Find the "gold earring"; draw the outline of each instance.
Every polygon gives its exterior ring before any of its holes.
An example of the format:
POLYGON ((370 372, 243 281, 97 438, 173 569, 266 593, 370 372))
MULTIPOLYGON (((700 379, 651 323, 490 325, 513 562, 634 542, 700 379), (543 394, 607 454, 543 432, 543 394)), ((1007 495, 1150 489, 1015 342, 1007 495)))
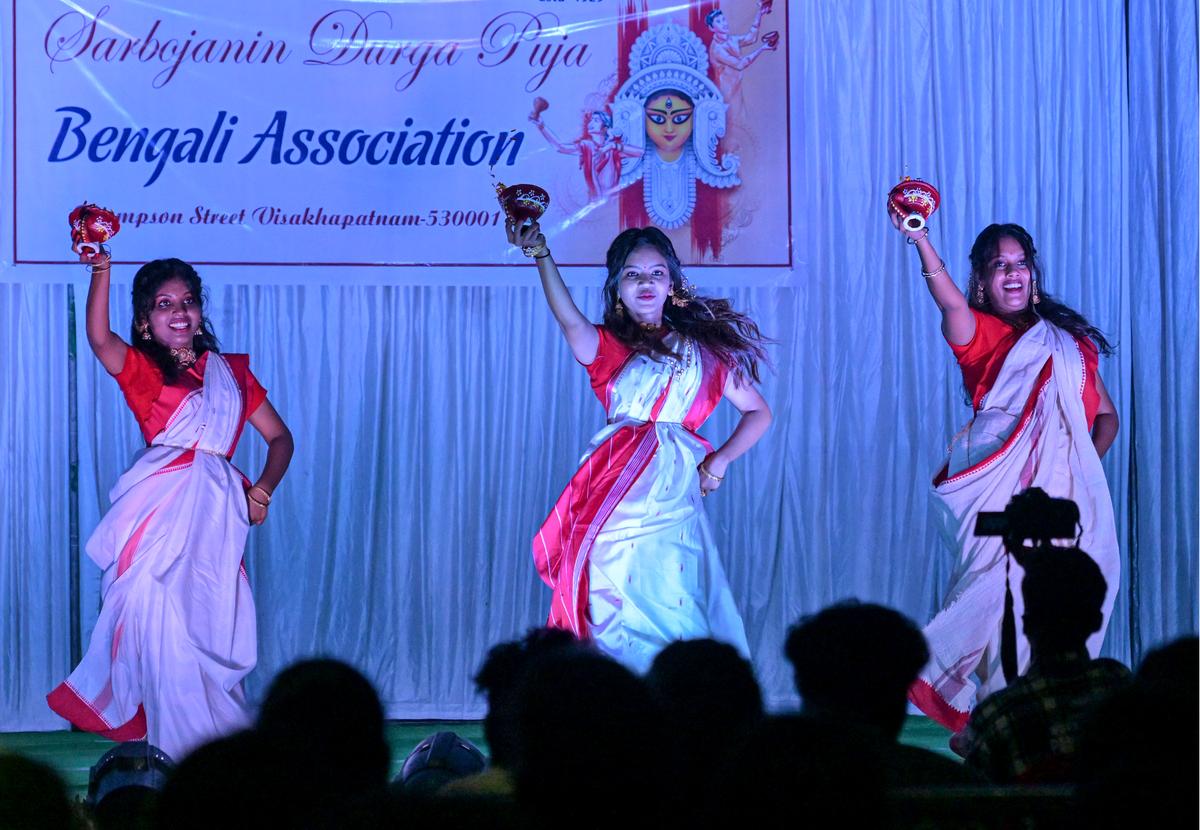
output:
POLYGON ((196 336, 201 336, 205 333, 204 332, 202 325, 197 326, 196 336))
POLYGON ((151 335, 148 330, 148 325, 144 324, 138 329, 141 333, 141 339, 146 340, 151 340, 151 335))
POLYGON ((622 301, 618 299, 615 305, 614 309, 615 313, 618 318, 624 318, 625 314, 625 309, 622 301))
POLYGON ((985 293, 982 281, 976 280, 975 300, 977 305, 983 306, 985 302, 985 293))
POLYGON ((1040 303, 1041 299, 1038 290, 1037 279, 1031 279, 1031 298, 1032 304, 1036 305, 1040 303))

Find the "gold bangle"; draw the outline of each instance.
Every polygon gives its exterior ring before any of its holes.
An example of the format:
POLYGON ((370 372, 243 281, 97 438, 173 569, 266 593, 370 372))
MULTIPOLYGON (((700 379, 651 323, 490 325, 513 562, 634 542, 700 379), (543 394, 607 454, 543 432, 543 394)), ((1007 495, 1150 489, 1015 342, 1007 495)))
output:
POLYGON ((248 494, 247 497, 250 501, 256 504, 265 509, 269 508, 269 502, 265 503, 258 500, 248 494))
POLYGON ((946 265, 943 259, 939 268, 931 272, 927 272, 922 269, 921 273, 924 278, 929 279, 937 275, 946 271, 946 265))
POLYGON ((272 499, 272 494, 264 488, 258 485, 254 485, 249 489, 247 494, 250 499, 265 507, 269 505, 272 499), (256 490, 257 490, 263 494, 266 498, 266 502, 265 503, 253 498, 250 494, 256 490))
POLYGON ((701 463, 698 467, 699 472, 700 472, 707 477, 715 481, 719 482, 723 481, 724 476, 718 476, 712 473, 701 463))
POLYGON ((549 250, 545 243, 542 243, 536 246, 525 246, 521 248, 522 252, 525 256, 538 259, 543 258, 549 254, 549 250))

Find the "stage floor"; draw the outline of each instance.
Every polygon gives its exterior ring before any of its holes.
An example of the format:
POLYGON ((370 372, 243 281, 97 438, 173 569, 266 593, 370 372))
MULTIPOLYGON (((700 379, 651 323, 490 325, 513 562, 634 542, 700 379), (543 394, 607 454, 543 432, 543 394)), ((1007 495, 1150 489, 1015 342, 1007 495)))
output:
MULTIPOLYGON (((60 772, 73 795, 86 796, 89 769, 114 743, 85 732, 56 731, 52 732, 30 732, 0 733, 0 749, 11 751, 42 761, 60 772)), ((390 721, 387 725, 387 736, 392 752, 392 775, 398 774, 405 759, 422 738, 439 731, 452 731, 475 744, 486 754, 488 750, 480 721, 390 721)), ((956 758, 947 745, 949 732, 924 716, 909 716, 901 736, 902 743, 927 749, 952 758, 956 758)))

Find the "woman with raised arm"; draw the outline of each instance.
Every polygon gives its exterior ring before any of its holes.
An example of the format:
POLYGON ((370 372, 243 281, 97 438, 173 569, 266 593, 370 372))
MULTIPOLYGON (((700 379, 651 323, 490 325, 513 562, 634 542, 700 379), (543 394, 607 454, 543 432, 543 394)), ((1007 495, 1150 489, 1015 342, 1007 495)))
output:
POLYGON ((85 656, 74 672, 47 697, 52 709, 78 727, 115 740, 146 739, 177 760, 200 743, 249 725, 242 683, 257 661, 255 612, 242 560, 249 525, 265 522, 274 493, 294 452, 291 434, 249 368, 246 354, 220 354, 210 321, 205 317, 202 281, 192 267, 179 259, 155 260, 141 267, 134 278, 131 346, 109 328, 110 257, 107 251, 79 256, 92 269, 85 321, 88 341, 101 364, 115 378, 147 442, 109 494, 112 505, 89 540, 85 551, 102 570, 103 605, 85 656), (247 420, 269 445, 264 469, 253 485, 229 462, 247 420))
POLYGON ((562 142, 545 123, 537 107, 529 117, 548 142, 560 153, 578 156, 581 170, 584 176, 589 202, 594 202, 607 196, 615 190, 619 183, 623 158, 638 158, 643 152, 641 148, 626 145, 620 138, 611 136, 612 118, 605 112, 596 110, 585 113, 586 122, 581 137, 569 142, 562 142))
POLYGON ((1082 315, 1048 295, 1033 239, 1017 224, 991 224, 979 234, 970 252, 971 272, 965 296, 954 283, 929 238, 928 228, 915 232, 904 230, 897 212, 889 205, 892 222, 918 250, 925 284, 942 314, 941 330, 959 364, 975 416, 954 440, 947 462, 934 480, 935 501, 942 507, 948 541, 959 553, 942 609, 924 629, 932 659, 910 691, 910 699, 928 715, 958 734, 964 727, 973 703, 1007 684, 1001 661, 1001 638, 1007 582, 1012 588, 1017 670, 1023 673, 1029 661, 1029 645, 1022 632, 1021 569, 997 537, 975 537, 975 519, 980 511, 1003 511, 1013 495, 1038 486, 1051 496, 1073 500, 1081 511, 1079 546, 1097 561, 1108 584, 1103 624, 1087 643, 1092 657, 1098 655, 1119 583, 1119 554, 1110 495, 1100 459, 1114 441, 1119 426, 1116 411, 1097 370, 1099 352, 1112 353, 1106 337, 1082 315))
POLYGON ((657 228, 629 229, 616 236, 608 250, 603 324, 593 325, 575 305, 537 225, 518 227, 507 225, 509 241, 534 258, 546 298, 575 358, 584 366, 607 415, 607 423, 594 437, 579 468, 534 539, 534 556, 541 578, 554 589, 548 625, 570 630, 637 671, 645 671, 661 647, 677 639, 708 637, 727 642, 749 655, 745 631, 716 550, 701 498, 720 488, 731 463, 754 445, 771 423, 771 411, 756 387, 765 341, 754 322, 721 299, 697 295, 685 279, 670 240, 657 228), (715 450, 697 431, 724 396, 743 414, 729 438, 715 450))

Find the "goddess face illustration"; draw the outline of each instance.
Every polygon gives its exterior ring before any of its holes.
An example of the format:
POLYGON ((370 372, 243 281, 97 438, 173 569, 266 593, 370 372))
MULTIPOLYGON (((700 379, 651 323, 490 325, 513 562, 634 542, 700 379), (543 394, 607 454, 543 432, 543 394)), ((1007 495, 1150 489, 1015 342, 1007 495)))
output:
POLYGON ((651 26, 637 38, 629 52, 629 77, 613 97, 613 132, 628 145, 646 148, 640 155, 621 167, 620 187, 642 181, 645 210, 652 223, 667 230, 687 225, 695 208, 697 180, 714 188, 732 188, 741 183, 737 173, 739 159, 730 153, 717 158, 717 144, 726 131, 726 104, 717 88, 708 77, 708 54, 702 40, 687 28, 674 24, 651 26))
POLYGON ((645 103, 645 128, 647 136, 657 150, 660 158, 666 161, 675 161, 683 152, 693 132, 692 116, 694 112, 694 104, 688 96, 677 90, 666 90, 656 94, 645 103))

